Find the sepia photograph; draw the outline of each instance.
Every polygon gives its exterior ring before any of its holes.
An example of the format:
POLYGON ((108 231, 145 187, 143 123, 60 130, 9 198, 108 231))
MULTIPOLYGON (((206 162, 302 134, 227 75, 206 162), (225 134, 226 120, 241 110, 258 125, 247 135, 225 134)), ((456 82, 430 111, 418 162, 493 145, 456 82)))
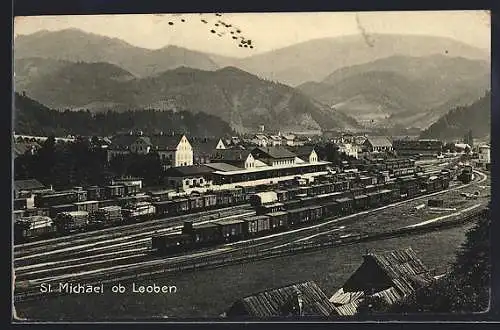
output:
POLYGON ((12 320, 16 323, 55 322, 206 321, 227 322, 305 320, 341 321, 439 314, 443 318, 489 312, 491 296, 490 218, 491 190, 491 24, 489 11, 456 11, 185 13, 35 16, 14 16, 13 36, 12 233, 12 320))

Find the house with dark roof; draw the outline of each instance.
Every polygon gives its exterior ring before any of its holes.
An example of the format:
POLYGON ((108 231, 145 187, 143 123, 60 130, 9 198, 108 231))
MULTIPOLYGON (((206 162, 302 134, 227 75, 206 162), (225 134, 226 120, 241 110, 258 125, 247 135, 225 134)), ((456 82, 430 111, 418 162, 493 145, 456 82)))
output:
POLYGON ((157 153, 162 161, 170 166, 187 166, 193 164, 193 149, 187 137, 183 134, 166 134, 162 133, 150 136, 144 136, 140 134, 134 134, 130 133, 118 135, 113 138, 110 146, 107 151, 109 161, 118 155, 124 155, 132 153, 140 154, 157 153))
POLYGON ((384 136, 370 136, 372 137, 367 137, 365 141, 363 143, 363 147, 364 151, 369 152, 388 152, 393 150, 392 142, 388 137, 384 136))
POLYGON ((33 191, 46 189, 48 187, 45 187, 42 183, 35 179, 27 179, 25 180, 15 180, 14 183, 14 197, 15 199, 25 197, 29 197, 33 191))
POLYGON ((224 150, 217 150, 212 154, 211 158, 211 162, 215 162, 228 164, 240 168, 255 168, 255 159, 250 150, 240 149, 226 149, 224 150))
MULTIPOLYGON (((289 147, 289 150, 295 154, 299 159, 299 160, 303 162, 316 163, 318 160, 318 156, 315 150, 315 147, 311 145, 303 145, 305 146, 293 147, 289 147)), ((297 160, 296 158, 296 162, 298 162, 297 160)))
POLYGON ((291 165, 295 164, 296 154, 285 148, 286 147, 277 146, 275 147, 258 147, 253 149, 251 153, 255 159, 260 161, 270 166, 276 166, 291 165))
POLYGON ((281 317, 320 316, 325 317, 336 314, 335 308, 321 289, 314 281, 309 281, 285 286, 253 294, 245 297, 235 302, 224 315, 229 318, 257 318, 261 319, 266 318, 281 317))
POLYGON ((210 162, 213 153, 218 150, 222 150, 226 149, 226 146, 222 140, 223 139, 203 138, 199 139, 192 139, 190 142, 193 149, 193 164, 205 164, 210 162))
POLYGON ((189 188, 198 187, 203 187, 211 184, 212 179, 211 175, 215 170, 205 165, 192 165, 188 166, 172 167, 166 170, 165 175, 167 181, 167 185, 171 188, 177 189, 178 191, 185 190, 189 188))
POLYGON ((329 299, 334 305, 340 315, 353 315, 357 313, 359 307, 363 300, 369 297, 381 298, 386 304, 390 305, 402 300, 413 293, 420 288, 430 285, 434 279, 429 271, 411 248, 392 251, 382 254, 375 254, 369 253, 363 257, 363 262, 361 265, 335 294, 329 299))

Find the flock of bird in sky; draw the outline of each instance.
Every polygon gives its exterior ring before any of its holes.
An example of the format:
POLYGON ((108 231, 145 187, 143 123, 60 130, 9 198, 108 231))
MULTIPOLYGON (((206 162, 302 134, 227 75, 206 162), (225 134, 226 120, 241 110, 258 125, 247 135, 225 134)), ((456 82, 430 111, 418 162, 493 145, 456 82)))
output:
MULTIPOLYGON (((239 48, 249 48, 253 49, 254 45, 251 40, 243 36, 241 29, 223 21, 221 13, 215 13, 216 21, 206 19, 202 16, 206 14, 200 14, 201 18, 200 19, 201 22, 209 27, 209 32, 218 36, 219 37, 230 36, 231 40, 237 43, 239 48)), ((174 15, 176 16, 180 16, 180 22, 185 24, 186 19, 180 15, 174 15)), ((173 20, 172 20, 167 23, 171 26, 175 24, 173 20)))

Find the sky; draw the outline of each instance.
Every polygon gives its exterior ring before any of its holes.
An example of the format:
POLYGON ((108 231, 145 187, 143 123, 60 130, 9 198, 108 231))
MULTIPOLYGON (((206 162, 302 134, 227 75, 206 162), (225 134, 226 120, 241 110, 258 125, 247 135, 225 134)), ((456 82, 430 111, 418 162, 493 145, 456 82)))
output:
POLYGON ((490 17, 487 11, 427 11, 423 12, 359 12, 269 13, 224 13, 217 17, 214 13, 206 14, 169 14, 52 16, 15 17, 14 35, 34 33, 43 30, 55 31, 70 28, 76 28, 89 32, 121 39, 133 45, 145 48, 156 49, 170 45, 174 45, 200 51, 235 57, 243 57, 269 51, 313 39, 358 34, 363 31, 367 33, 392 33, 425 35, 449 37, 489 51, 491 38, 490 17), (238 47, 238 40, 233 40, 229 30, 241 29, 240 35, 252 41, 253 49, 238 47), (214 27, 218 20, 231 24, 231 28, 214 27), (228 31, 222 36, 216 35, 223 30, 228 31), (210 29, 215 29, 217 33, 211 33, 210 29))

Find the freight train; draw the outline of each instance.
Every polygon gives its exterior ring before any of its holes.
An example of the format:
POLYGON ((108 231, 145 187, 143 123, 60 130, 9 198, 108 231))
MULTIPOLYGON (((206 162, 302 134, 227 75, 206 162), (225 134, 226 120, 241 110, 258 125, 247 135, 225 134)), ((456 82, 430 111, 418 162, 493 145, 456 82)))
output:
POLYGON ((342 216, 439 191, 449 188, 450 179, 446 175, 441 173, 435 176, 422 175, 402 177, 388 182, 343 190, 335 191, 335 184, 312 187, 301 187, 306 190, 301 194, 297 194, 296 188, 277 192, 273 191, 255 194, 250 199, 251 203, 256 210, 256 215, 239 219, 228 219, 211 222, 196 226, 186 221, 181 234, 155 235, 151 238, 151 252, 160 255, 172 254, 194 250, 198 248, 242 240, 308 225, 333 217, 342 216), (314 189, 321 193, 314 196, 314 189))
MULTIPOLYGON (((88 190, 61 192, 35 197, 36 208, 14 211, 15 242, 19 243, 50 236, 68 234, 81 231, 92 230, 155 219, 229 207, 244 204, 248 202, 247 196, 251 195, 255 190, 242 187, 215 191, 204 194, 192 194, 188 196, 166 200, 158 199, 153 200, 149 194, 142 194, 134 196, 124 196, 112 199, 106 199, 111 195, 107 194, 99 195, 97 187, 92 187, 88 190), (44 217, 52 219, 52 223, 47 223, 45 231, 30 229, 29 223, 36 223, 39 217, 44 217), (85 200, 77 195, 84 196, 90 196, 96 198, 100 196, 101 200, 85 200), (72 219, 78 216, 87 220, 83 221, 72 219)), ((112 186, 115 191, 119 188, 112 186)))

